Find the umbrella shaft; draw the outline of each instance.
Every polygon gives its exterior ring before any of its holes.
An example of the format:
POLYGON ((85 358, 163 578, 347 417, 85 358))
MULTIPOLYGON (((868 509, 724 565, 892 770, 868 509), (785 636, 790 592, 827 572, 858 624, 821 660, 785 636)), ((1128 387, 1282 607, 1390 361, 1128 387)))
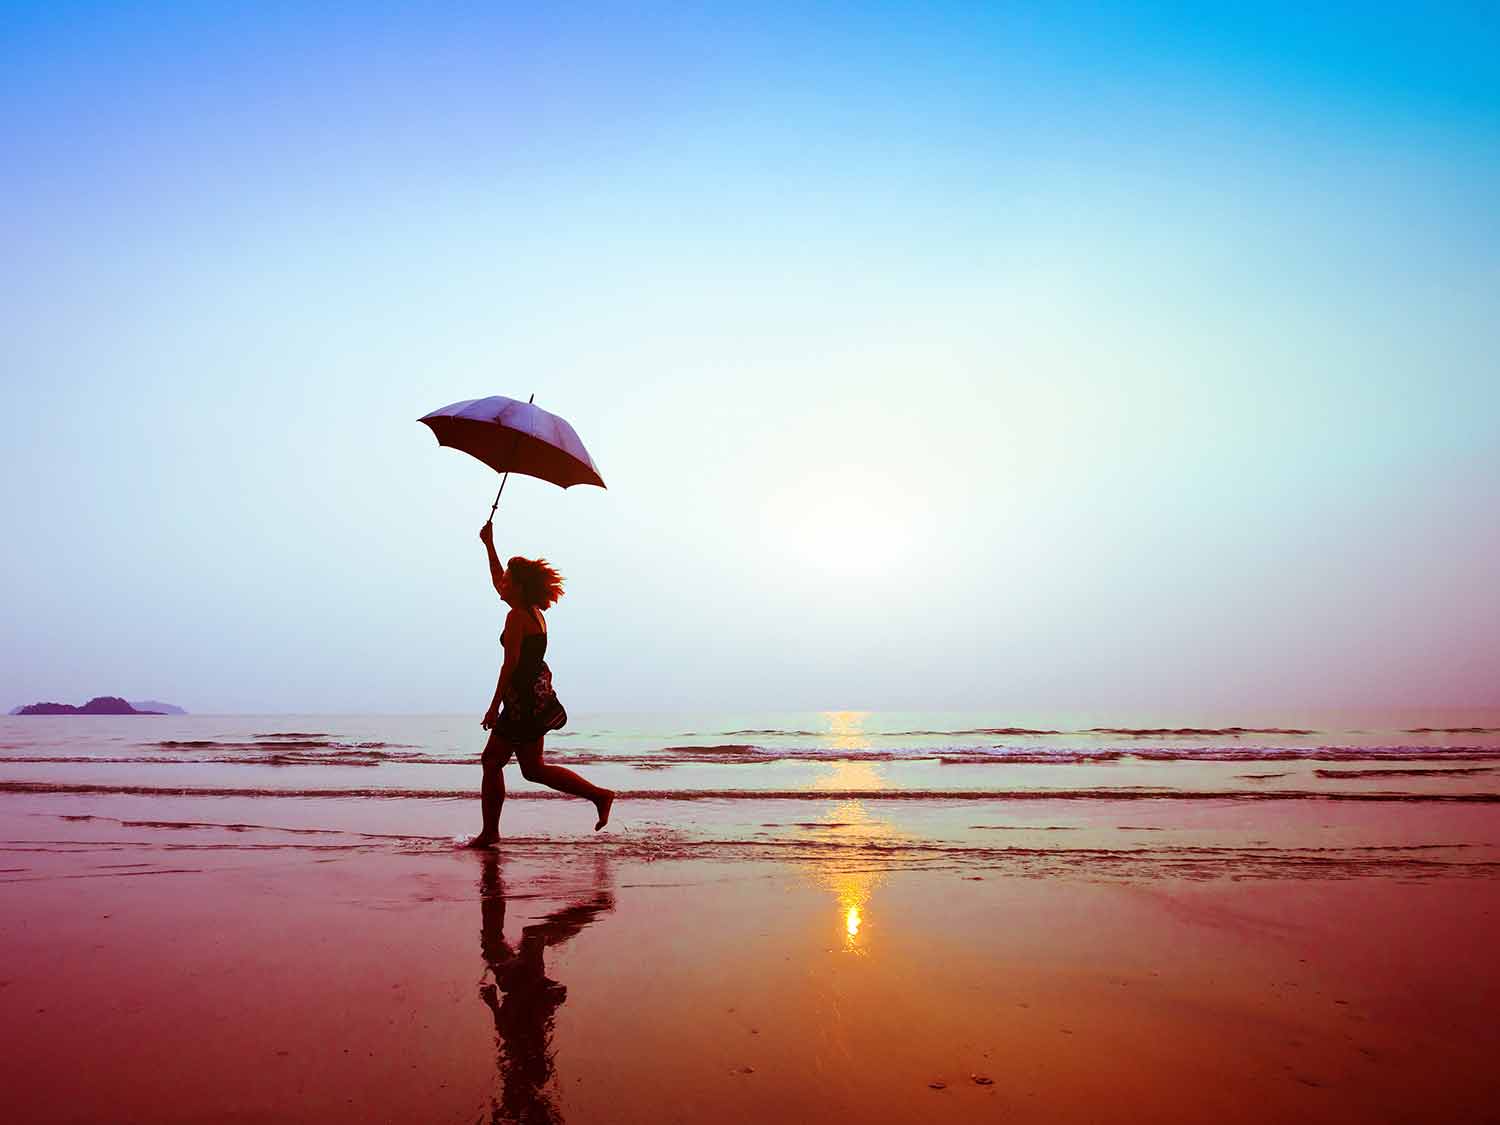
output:
MULTIPOLYGON (((492 507, 490 518, 488 522, 492 523, 495 512, 497 510, 505 485, 508 482, 509 470, 502 475, 502 482, 492 507)), ((533 403, 535 398, 534 392, 528 397, 528 404, 533 403)), ((514 444, 519 445, 520 434, 517 434, 514 444)))
POLYGON ((502 476, 502 483, 497 493, 490 515, 490 522, 492 522, 507 480, 508 482, 509 471, 502 476))

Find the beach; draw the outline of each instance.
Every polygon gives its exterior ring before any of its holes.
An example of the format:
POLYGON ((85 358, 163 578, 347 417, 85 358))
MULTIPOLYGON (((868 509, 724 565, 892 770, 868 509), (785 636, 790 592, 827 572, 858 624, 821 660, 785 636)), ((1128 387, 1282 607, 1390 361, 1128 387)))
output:
MULTIPOLYGON (((585 723, 558 743, 597 760, 576 767, 623 790, 610 830, 594 835, 587 804, 542 798, 513 772, 498 850, 474 854, 453 845, 473 820, 476 777, 433 720, 180 719, 4 721, 0 942, 7 1049, 0 1067, 16 1121, 796 1121, 838 1116, 864 1121, 1491 1121, 1500 1106, 1493 1013, 1500 976, 1491 948, 1500 883, 1500 833, 1486 772, 1319 779, 1322 771, 1486 770, 1492 735, 1470 732, 1400 751, 1390 739, 1142 735, 1143 756, 1082 760, 1078 734, 1048 752, 1015 735, 946 735, 1001 756, 994 764, 945 766, 909 722, 865 715, 799 719, 801 756, 781 761, 777 734, 743 734, 737 761, 698 766, 641 720, 585 723), (1286 774, 1275 791, 1228 787, 1224 768, 1286 774), (328 765, 330 755, 387 752, 391 760, 357 767, 328 765), (1050 752, 1072 757, 1050 765, 1003 758, 1050 752)), ((688 742, 725 746, 728 720, 688 742)))
POLYGON ((1500 17, 1496 4, 1210 6, 970 3, 9 3, 0 5, 0 122, 7 160, 0 223, 4 616, 0 714, 0 1125, 967 1125, 1500 1125, 1500 17))

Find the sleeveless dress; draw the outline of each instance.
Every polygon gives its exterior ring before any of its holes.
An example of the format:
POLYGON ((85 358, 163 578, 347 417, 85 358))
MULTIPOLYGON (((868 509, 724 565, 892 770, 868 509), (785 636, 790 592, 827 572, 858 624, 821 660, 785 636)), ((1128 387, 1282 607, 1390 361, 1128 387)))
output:
POLYGON ((522 636, 519 658, 495 728, 507 740, 530 741, 564 725, 567 716, 553 690, 550 670, 544 660, 547 644, 547 633, 544 631, 522 636))

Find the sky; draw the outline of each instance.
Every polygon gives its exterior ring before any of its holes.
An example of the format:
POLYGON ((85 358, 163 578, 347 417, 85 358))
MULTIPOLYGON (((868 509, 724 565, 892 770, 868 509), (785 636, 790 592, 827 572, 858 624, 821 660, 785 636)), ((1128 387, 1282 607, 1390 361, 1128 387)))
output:
POLYGON ((569 582, 550 618, 554 678, 571 710, 1078 708, 1178 711, 1500 705, 1500 23, 1488 5, 731 4, 44 4, 0 5, 0 515, 1 705, 112 694, 167 700, 201 712, 482 712, 494 685, 502 617, 476 536, 497 485, 490 469, 436 443, 417 417, 460 398, 527 395, 572 421, 609 490, 512 479, 496 521, 502 554, 546 555, 569 582))

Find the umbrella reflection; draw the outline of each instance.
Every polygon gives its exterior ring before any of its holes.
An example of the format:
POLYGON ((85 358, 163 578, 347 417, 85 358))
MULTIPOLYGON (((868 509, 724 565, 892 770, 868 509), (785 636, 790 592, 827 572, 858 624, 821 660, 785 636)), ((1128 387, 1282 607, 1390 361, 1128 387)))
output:
POLYGON ((555 1014, 567 997, 567 987, 546 976, 544 950, 566 942, 615 907, 608 862, 599 858, 592 886, 580 900, 563 906, 522 929, 519 941, 513 946, 505 939, 506 898, 499 857, 492 853, 481 856, 480 893, 481 915, 480 945, 487 972, 478 992, 493 1014, 501 1089, 498 1098, 492 1099, 490 1119, 491 1123, 561 1123, 562 1117, 555 1091, 556 1050, 552 1042, 555 1014))

